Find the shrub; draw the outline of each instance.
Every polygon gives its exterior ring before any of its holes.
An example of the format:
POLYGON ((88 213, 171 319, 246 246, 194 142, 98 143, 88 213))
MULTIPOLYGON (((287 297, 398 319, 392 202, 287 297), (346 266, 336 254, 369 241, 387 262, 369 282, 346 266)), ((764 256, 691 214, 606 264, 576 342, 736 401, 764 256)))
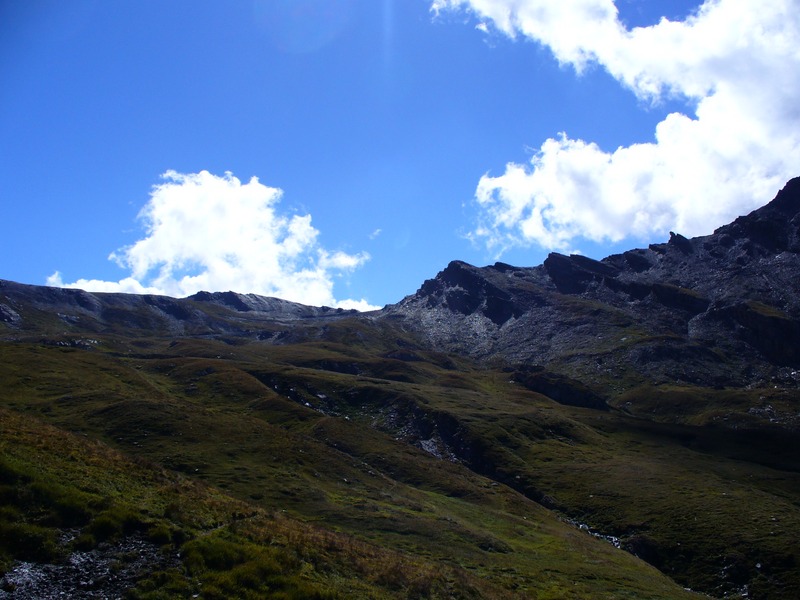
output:
POLYGON ((169 569, 164 571, 157 571, 151 574, 146 578, 138 582, 136 588, 130 590, 126 593, 126 597, 130 600, 167 600, 178 597, 186 598, 192 596, 193 589, 191 583, 177 569, 169 569))
POLYGON ((163 523, 158 523, 150 527, 147 531, 147 539, 153 543, 161 546, 166 545, 172 542, 172 531, 168 525, 162 522, 163 523))
POLYGON ((140 515, 129 507, 125 506, 115 506, 101 512, 89 525, 88 530, 98 541, 105 541, 118 538, 123 535, 128 535, 143 529, 145 525, 141 519, 140 515))
POLYGON ((184 562, 191 573, 196 574, 207 569, 220 571, 229 570, 246 560, 244 551, 239 545, 217 538, 209 537, 198 539, 188 542, 184 547, 184 562))
POLYGON ((22 523, 11 524, 7 523, 0 523, 0 545, 4 546, 12 555, 15 559, 20 560, 38 562, 51 562, 61 555, 54 530, 32 524, 22 523))

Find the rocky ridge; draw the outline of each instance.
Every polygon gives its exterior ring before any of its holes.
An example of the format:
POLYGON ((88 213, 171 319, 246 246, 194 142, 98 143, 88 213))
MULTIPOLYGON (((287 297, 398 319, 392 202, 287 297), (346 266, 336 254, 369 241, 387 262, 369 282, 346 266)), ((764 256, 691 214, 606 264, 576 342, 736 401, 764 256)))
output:
POLYGON ((800 297, 797 282, 800 278, 800 179, 792 179, 770 204, 717 229, 713 234, 690 239, 672 232, 669 242, 610 256, 600 261, 583 256, 551 253, 539 267, 521 268, 499 263, 481 269, 456 260, 412 295, 382 311, 380 318, 391 319, 416 332, 433 348, 466 354, 481 360, 498 360, 519 364, 547 365, 590 382, 610 375, 657 383, 677 382, 740 386, 773 382, 797 386, 796 368, 800 365, 800 297))
POLYGON ((67 289, 21 284, 0 279, 0 320, 11 334, 29 334, 59 329, 64 332, 105 333, 138 331, 170 336, 231 336, 271 338, 303 321, 321 321, 355 315, 358 311, 309 306, 276 298, 230 292, 200 292, 186 298, 173 298, 165 296, 116 293, 92 293, 77 289, 67 289))

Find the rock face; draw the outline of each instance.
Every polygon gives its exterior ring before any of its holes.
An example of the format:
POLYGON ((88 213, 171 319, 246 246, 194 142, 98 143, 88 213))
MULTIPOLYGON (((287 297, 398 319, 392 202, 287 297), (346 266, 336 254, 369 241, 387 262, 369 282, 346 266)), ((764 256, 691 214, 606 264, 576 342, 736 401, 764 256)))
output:
POLYGON ((435 349, 464 353, 480 359, 550 366, 586 381, 601 378, 637 379, 660 383, 672 381, 726 385, 743 385, 779 379, 784 383, 797 384, 795 369, 800 363, 800 178, 791 180, 770 204, 716 230, 712 235, 690 239, 672 232, 668 242, 613 255, 599 261, 582 256, 551 253, 539 268, 517 268, 501 263, 480 269, 456 260, 412 295, 383 311, 381 317, 398 321, 419 334, 435 349))

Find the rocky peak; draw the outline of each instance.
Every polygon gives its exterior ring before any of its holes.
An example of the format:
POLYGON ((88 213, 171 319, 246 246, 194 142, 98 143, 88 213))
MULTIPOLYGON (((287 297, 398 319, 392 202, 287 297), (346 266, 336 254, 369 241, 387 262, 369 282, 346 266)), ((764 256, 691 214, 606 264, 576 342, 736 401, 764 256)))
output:
POLYGON ((556 253, 550 253, 543 264, 545 270, 557 289, 564 293, 579 293, 585 291, 589 283, 593 281, 601 281, 607 277, 616 277, 620 270, 616 265, 599 261, 580 255, 573 255, 567 256, 556 253))
POLYGON ((405 321, 410 329, 419 329, 435 348, 469 354, 481 358, 498 358, 535 365, 562 361, 567 373, 580 355, 582 368, 591 362, 605 365, 605 370, 631 374, 631 370, 651 381, 706 380, 721 384, 772 377, 783 366, 800 366, 800 301, 797 283, 800 279, 800 178, 789 181, 771 203, 707 235, 691 239, 672 231, 668 241, 596 260, 585 256, 551 253, 539 268, 519 268, 501 263, 480 268, 455 260, 416 293, 382 313, 405 321), (686 370, 686 358, 692 356, 694 374, 686 370))
MULTIPOLYGON (((514 303, 509 293, 491 281, 484 269, 477 268, 462 261, 453 261, 434 278, 425 281, 415 296, 423 300, 429 308, 444 307, 453 312, 466 316, 478 312, 498 326, 521 313, 523 309, 514 303)), ((500 268, 499 272, 504 273, 506 269, 500 268)))
POLYGON ((774 200, 765 206, 753 211, 747 215, 739 217, 732 223, 719 228, 713 233, 727 242, 726 236, 735 239, 746 239, 768 252, 779 252, 788 251, 796 253, 800 251, 800 177, 790 180, 778 194, 774 200))

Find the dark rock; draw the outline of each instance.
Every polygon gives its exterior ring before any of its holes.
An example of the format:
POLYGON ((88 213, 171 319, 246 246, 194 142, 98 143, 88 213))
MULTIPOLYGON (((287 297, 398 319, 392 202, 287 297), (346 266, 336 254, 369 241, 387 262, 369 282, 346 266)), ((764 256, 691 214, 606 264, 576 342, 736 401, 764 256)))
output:
POLYGON ((800 252, 800 235, 797 230, 800 225, 800 178, 795 178, 788 182, 771 203, 748 214, 738 218, 732 223, 719 228, 715 232, 715 236, 728 236, 734 239, 746 239, 769 252, 780 252, 788 250, 792 252, 800 252))
MULTIPOLYGON (((481 270, 461 261, 453 261, 435 279, 425 281, 417 294, 425 300, 425 304, 431 308, 441 305, 446 306, 450 311, 466 316, 479 312, 498 326, 519 315, 524 311, 515 304, 509 292, 495 285, 484 276, 481 270)), ((502 268, 495 269, 503 274, 513 269, 502 268)))
POLYGON ((503 273, 507 273, 511 272, 512 273, 522 271, 523 269, 501 262, 496 262, 493 266, 493 268, 503 273))
POLYGON ((698 314, 704 312, 708 307, 710 303, 708 299, 691 290, 670 284, 656 283, 651 288, 653 293, 660 303, 668 307, 686 311, 692 314, 698 314))
POLYGON ((616 276, 620 271, 610 264, 594 260, 584 256, 578 255, 567 256, 556 253, 550 253, 544 262, 543 266, 558 290, 564 293, 580 293, 586 291, 589 282, 600 281, 604 278, 616 276))
POLYGON ((670 231, 669 234, 670 238, 668 243, 673 245, 679 249, 686 254, 692 253, 694 249, 690 240, 683 236, 670 231))
POLYGON ((647 256, 645 250, 632 250, 624 253, 623 256, 630 270, 638 273, 651 268, 652 263, 647 256))
POLYGON ((771 203, 704 237, 689 239, 673 232, 668 242, 632 250, 599 261, 583 256, 551 253, 540 267, 517 268, 501 263, 481 269, 456 261, 412 296, 383 310, 379 315, 420 333, 433 349, 461 353, 480 359, 547 364, 549 369, 582 381, 598 380, 585 359, 593 356, 603 363, 604 372, 633 381, 709 381, 716 385, 766 384, 776 367, 798 365, 800 302, 797 283, 800 277, 800 179, 791 180, 771 203), (476 315, 488 317, 486 322, 473 320, 476 315))
POLYGON ((777 365, 788 366, 800 366, 800 321, 793 319, 772 307, 755 302, 751 301, 733 305, 716 311, 717 318, 731 318, 739 327, 741 337, 760 352, 771 362, 777 365))

